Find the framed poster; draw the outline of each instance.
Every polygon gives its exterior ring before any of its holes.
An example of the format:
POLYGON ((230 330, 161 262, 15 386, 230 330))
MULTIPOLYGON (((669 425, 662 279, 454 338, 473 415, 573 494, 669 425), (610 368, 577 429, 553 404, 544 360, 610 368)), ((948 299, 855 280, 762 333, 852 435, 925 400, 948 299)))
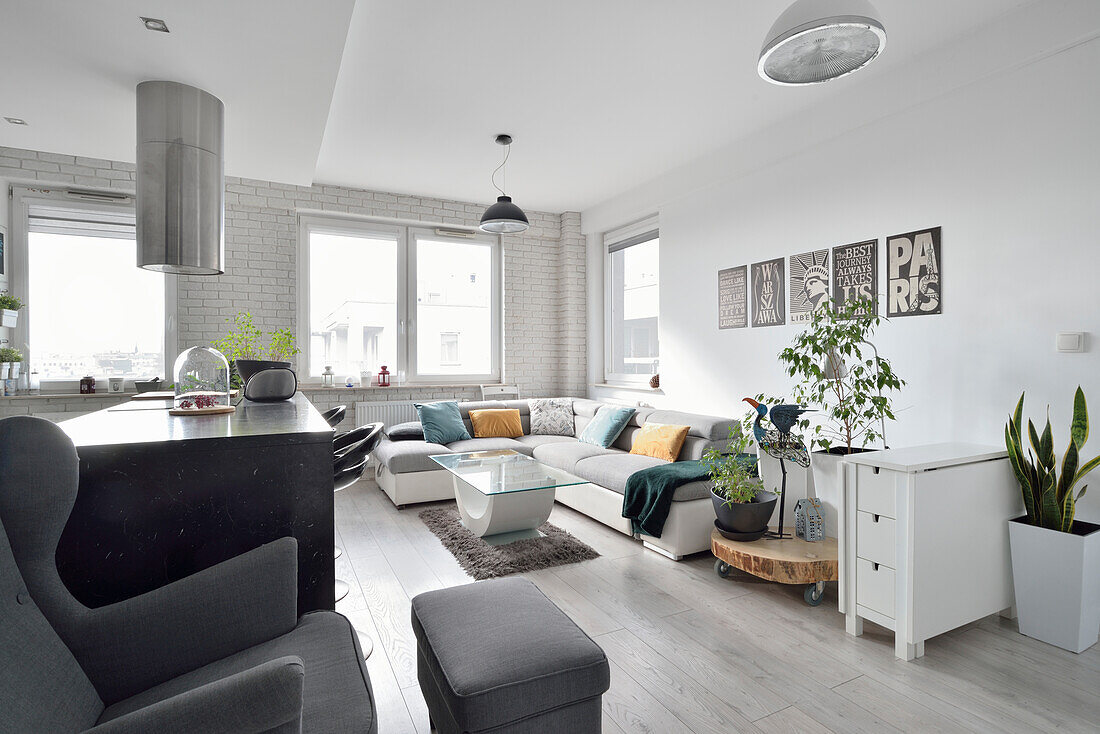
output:
POLYGON ((718 329, 745 328, 748 324, 747 312, 748 308, 747 266, 743 265, 732 268, 720 270, 718 274, 718 329))
POLYGON ((784 258, 780 258, 751 264, 752 290, 752 327, 782 326, 786 323, 784 283, 784 258))
POLYGON ((833 247, 833 301, 838 310, 848 301, 856 299, 872 299, 875 303, 875 312, 877 313, 878 284, 877 279, 878 266, 877 239, 835 247, 833 247))
POLYGON ((887 317, 893 317, 938 314, 942 312, 941 237, 941 228, 937 227, 891 236, 886 240, 887 258, 887 317))
POLYGON ((790 324, 811 322, 812 312, 829 305, 829 249, 823 249, 790 256, 789 260, 790 294, 790 324))

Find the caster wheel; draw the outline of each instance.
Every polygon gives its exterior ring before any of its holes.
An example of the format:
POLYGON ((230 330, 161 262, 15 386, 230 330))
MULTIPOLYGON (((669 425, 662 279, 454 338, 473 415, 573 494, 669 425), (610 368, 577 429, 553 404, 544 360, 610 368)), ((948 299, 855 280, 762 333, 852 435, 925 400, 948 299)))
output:
POLYGON ((730 572, 730 565, 720 559, 715 561, 714 569, 717 575, 723 578, 727 578, 730 572))
POLYGON ((804 594, 804 598, 807 604, 811 606, 817 606, 821 604, 823 597, 823 588, 819 592, 817 584, 809 584, 806 588, 804 594))

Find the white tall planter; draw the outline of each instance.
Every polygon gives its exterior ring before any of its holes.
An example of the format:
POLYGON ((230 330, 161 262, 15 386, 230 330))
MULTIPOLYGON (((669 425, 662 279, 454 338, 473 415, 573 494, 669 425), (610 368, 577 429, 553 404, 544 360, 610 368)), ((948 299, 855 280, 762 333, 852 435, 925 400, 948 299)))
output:
POLYGON ((820 499, 824 510, 825 532, 828 537, 838 537, 838 514, 839 500, 843 490, 839 480, 839 464, 846 456, 828 453, 821 451, 815 451, 810 453, 813 483, 809 489, 810 495, 820 499))
POLYGON ((1092 530, 1086 535, 1065 533, 1034 526, 1016 520, 1009 522, 1009 537, 1016 605, 1020 633, 1079 654, 1095 644, 1100 636, 1100 526, 1088 524, 1092 530))
POLYGON ((4 309, 0 311, 0 326, 8 328, 13 328, 17 326, 19 312, 16 310, 4 309))
MULTIPOLYGON (((840 482, 839 471, 839 463, 847 458, 847 455, 829 453, 822 451, 814 451, 810 453, 813 483, 808 487, 809 495, 820 499, 824 510, 826 535, 830 537, 838 537, 838 514, 839 500, 843 490, 840 482)), ((873 451, 878 449, 868 449, 873 451)))

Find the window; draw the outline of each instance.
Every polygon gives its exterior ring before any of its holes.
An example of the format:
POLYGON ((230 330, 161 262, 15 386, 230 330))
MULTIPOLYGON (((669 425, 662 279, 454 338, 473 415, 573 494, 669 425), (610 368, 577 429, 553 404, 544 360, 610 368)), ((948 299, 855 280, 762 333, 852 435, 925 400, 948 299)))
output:
POLYGON ((21 318, 14 342, 26 348, 28 368, 38 373, 40 379, 78 379, 86 375, 132 379, 168 375, 175 352, 173 319, 175 303, 174 277, 136 267, 135 222, 132 197, 26 189, 13 189, 15 232, 12 290, 27 302, 26 319, 21 318))
POLYGON ((309 334, 308 344, 303 344, 303 366, 311 377, 318 377, 330 365, 337 375, 375 373, 385 364, 397 377, 396 382, 421 382, 476 383, 500 379, 500 255, 498 238, 474 233, 397 226, 354 221, 303 217, 301 237, 302 284, 308 284, 299 317, 309 334))
POLYGON ((658 317, 659 313, 659 236, 656 220, 652 219, 604 236, 607 247, 606 359, 605 378, 610 382, 643 382, 659 371, 658 317))
POLYGON ((440 238, 429 232, 413 232, 415 251, 416 312, 415 325, 417 347, 413 361, 420 376, 462 376, 489 375, 493 373, 494 346, 493 277, 495 247, 493 241, 457 241, 440 238), (462 336, 462 351, 458 349, 460 331, 462 336), (433 345, 440 345, 440 349, 433 349, 433 345))

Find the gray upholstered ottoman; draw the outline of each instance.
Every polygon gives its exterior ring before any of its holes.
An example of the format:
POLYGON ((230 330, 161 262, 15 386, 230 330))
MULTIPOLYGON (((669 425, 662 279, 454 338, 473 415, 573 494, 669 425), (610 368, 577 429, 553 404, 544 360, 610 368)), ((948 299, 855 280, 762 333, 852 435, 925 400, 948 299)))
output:
POLYGON ((609 664, 601 648, 531 582, 516 578, 480 582, 421 594, 412 600, 412 623, 418 646, 418 677, 434 727, 444 734, 493 732, 510 734, 560 732, 599 734, 601 727, 601 699, 610 682, 609 664))

